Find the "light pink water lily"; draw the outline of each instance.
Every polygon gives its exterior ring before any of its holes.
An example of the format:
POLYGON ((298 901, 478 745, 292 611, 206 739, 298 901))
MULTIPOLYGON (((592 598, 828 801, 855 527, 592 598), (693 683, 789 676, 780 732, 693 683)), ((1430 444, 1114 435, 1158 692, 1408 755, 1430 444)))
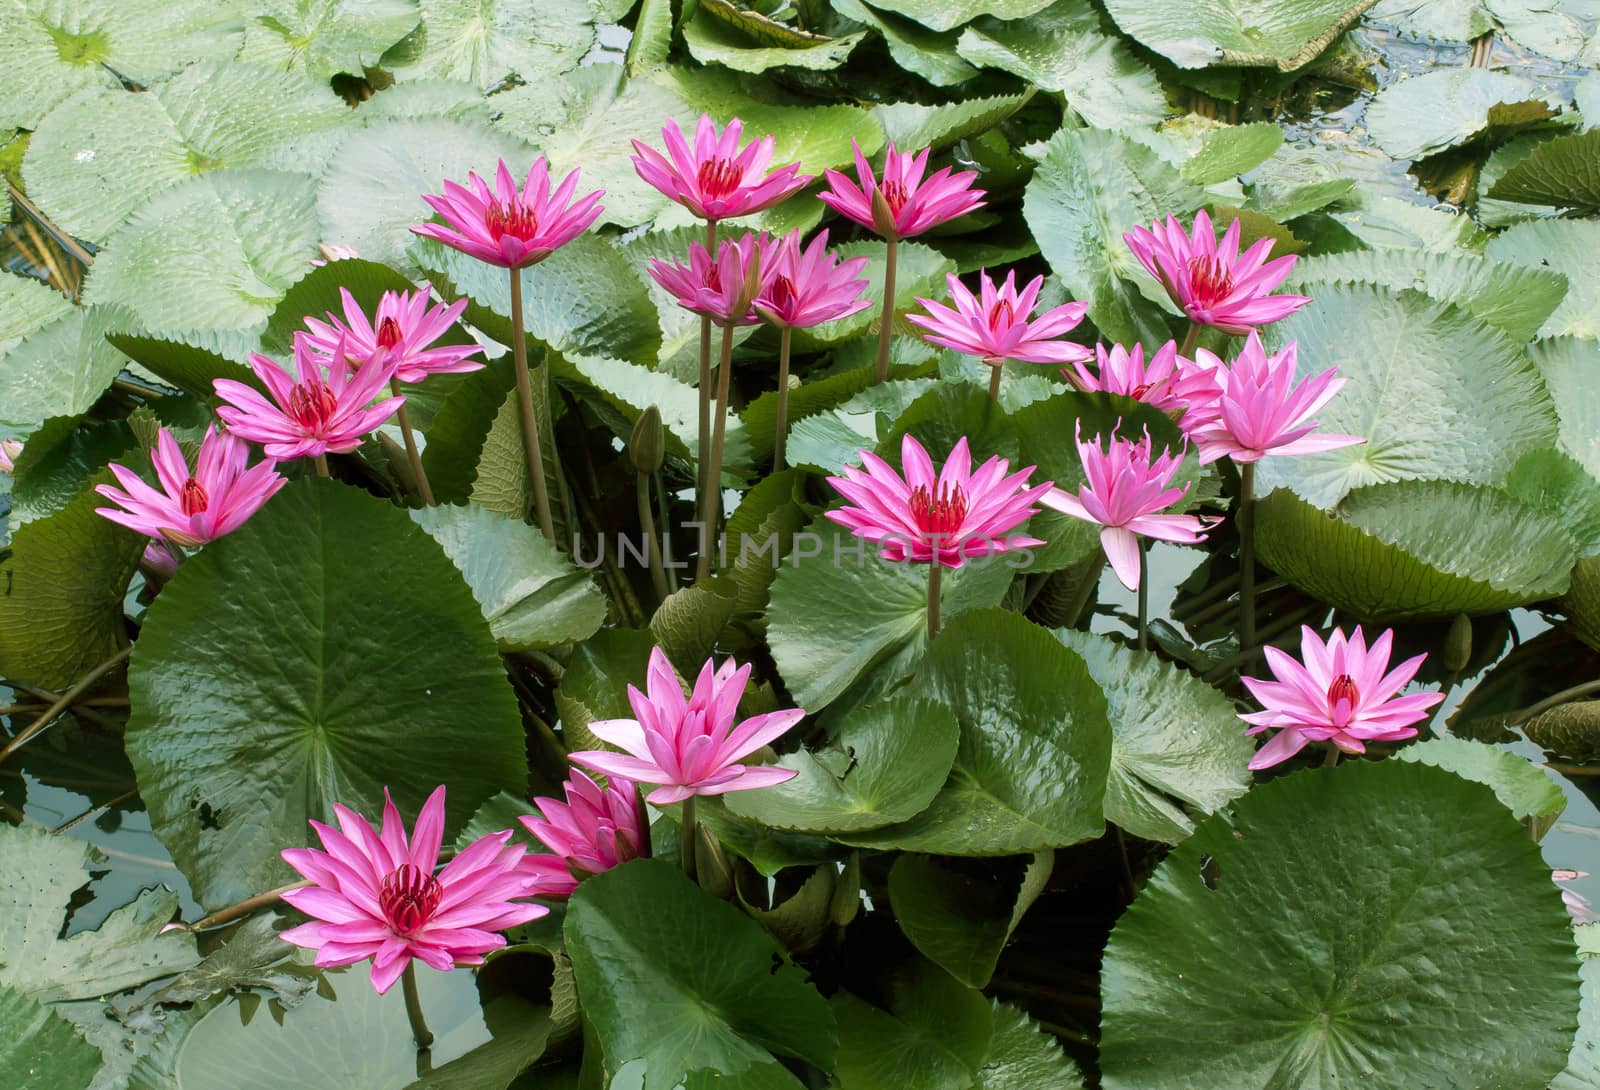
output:
POLYGON ((1058 338, 1081 323, 1088 305, 1082 301, 1061 304, 1029 320, 1045 278, 1037 276, 1018 293, 1014 273, 1009 271, 1002 286, 997 287, 986 271, 981 273, 977 297, 952 273, 946 279, 954 309, 924 297, 916 299, 929 313, 907 315, 908 321, 924 330, 927 341, 979 358, 993 367, 1007 360, 1061 365, 1091 358, 1089 347, 1058 338))
POLYGON ((860 451, 863 468, 844 466, 843 477, 829 477, 829 483, 851 504, 825 513, 827 518, 852 530, 856 536, 879 544, 882 558, 896 562, 909 561, 958 568, 969 560, 1045 544, 1040 539, 1007 533, 1037 512, 1035 505, 1050 488, 1050 483, 1027 487, 1033 466, 1008 475, 1009 463, 996 455, 973 472, 967 439, 962 437, 937 473, 924 447, 909 432, 901 439, 904 477, 871 451, 860 451))
POLYGON ((23 445, 21 441, 13 439, 0 440, 0 472, 13 473, 15 459, 22 453, 23 445))
POLYGON ((543 817, 521 816, 518 822, 552 853, 532 852, 522 861, 520 872, 529 883, 527 896, 563 899, 575 891, 581 879, 610 869, 648 852, 648 830, 635 783, 621 776, 611 776, 605 788, 575 768, 564 785, 565 803, 545 797, 534 800, 543 817))
POLYGON ((871 301, 863 295, 869 281, 858 276, 867 263, 865 256, 844 260, 827 249, 828 231, 823 230, 803 249, 798 228, 778 241, 763 264, 760 291, 753 303, 753 308, 760 317, 776 327, 806 328, 848 316, 871 305, 871 301))
POLYGON ((285 460, 353 451, 365 437, 389 419, 404 401, 399 396, 372 403, 394 375, 394 365, 384 357, 376 355, 357 368, 351 368, 348 342, 328 357, 313 351, 306 333, 295 334, 293 351, 295 374, 291 375, 269 357, 253 353, 249 358, 252 369, 271 394, 271 400, 243 382, 217 378, 213 384, 218 397, 225 402, 216 412, 238 437, 262 444, 268 457, 285 460))
POLYGON ((637 139, 632 141, 636 154, 632 161, 639 177, 702 219, 714 222, 758 212, 780 202, 810 183, 812 176, 798 174, 799 163, 786 164, 768 171, 777 141, 770 134, 741 148, 742 122, 734 117, 719 136, 714 120, 703 114, 696 125, 693 147, 688 144, 676 121, 668 121, 661 130, 667 157, 637 139))
POLYGON ((300 847, 282 851, 282 858, 313 885, 284 892, 282 899, 314 920, 282 932, 280 939, 316 951, 315 965, 332 968, 372 959, 371 982, 380 995, 393 985, 414 958, 439 971, 482 964, 483 955, 506 944, 502 931, 548 914, 548 907, 513 900, 525 895, 526 881, 517 870, 526 849, 510 842, 511 830, 490 834, 473 842, 436 874, 445 823, 445 788, 441 785, 425 801, 409 839, 399 813, 386 791, 381 830, 376 833, 365 818, 340 804, 333 806, 339 828, 311 821, 326 851, 300 847))
POLYGON ((427 224, 411 226, 412 232, 434 239, 486 263, 509 268, 520 268, 535 264, 588 229, 604 209, 599 203, 605 191, 594 191, 574 200, 581 172, 573 169, 552 193, 548 164, 542 155, 533 161, 520 193, 504 159, 498 163, 496 185, 492 190, 475 172, 469 172, 468 187, 446 180, 443 195, 423 195, 423 200, 447 221, 445 225, 427 224))
POLYGON ((1568 884, 1590 876, 1588 872, 1564 868, 1555 868, 1552 873, 1553 881, 1561 891, 1562 900, 1575 925, 1586 925, 1596 922, 1596 916, 1589 898, 1568 884))
POLYGON ((1422 692, 1404 696, 1397 695, 1412 680, 1427 655, 1420 654, 1389 670, 1393 632, 1385 629, 1369 649, 1359 625, 1348 639, 1342 629, 1335 628, 1325 644, 1310 627, 1302 626, 1302 663, 1270 644, 1263 647, 1275 680, 1240 679, 1265 710, 1239 716, 1252 727, 1245 733, 1256 734, 1277 727, 1279 732, 1248 762, 1251 769, 1266 768, 1291 758, 1310 742, 1328 741, 1346 753, 1363 753, 1368 741, 1392 742, 1412 738, 1418 733, 1413 725, 1445 698, 1441 692, 1422 692))
POLYGON ((326 322, 306 315, 307 345, 313 351, 329 357, 339 350, 341 339, 352 362, 358 365, 379 355, 395 369, 395 376, 403 383, 419 383, 432 374, 471 372, 486 366, 482 361, 469 359, 482 350, 477 344, 430 346, 453 326, 468 304, 465 298, 451 304, 440 303, 430 308, 430 291, 384 292, 370 320, 348 289, 340 287, 343 317, 328 313, 326 322))
POLYGON ((1339 434, 1311 434, 1319 425, 1311 417, 1327 404, 1344 384, 1335 367, 1296 383, 1297 347, 1294 341, 1275 354, 1267 355, 1258 336, 1251 332, 1240 354, 1231 365, 1211 371, 1217 384, 1216 400, 1201 412, 1202 419, 1186 430, 1199 446, 1203 465, 1227 456, 1237 463, 1254 462, 1265 456, 1295 455, 1333 450, 1366 441, 1362 437, 1339 434))
POLYGON ((309 263, 314 267, 321 267, 333 262, 360 258, 359 252, 352 246, 339 243, 321 243, 318 248, 323 257, 319 259, 312 259, 309 263))
POLYGON ((721 326, 756 324, 760 319, 750 305, 760 287, 761 271, 771 261, 776 245, 768 235, 747 233, 737 239, 724 239, 718 242, 715 260, 700 242, 691 243, 688 266, 653 258, 648 265, 648 273, 656 283, 675 296, 679 305, 694 312, 706 315, 721 326))
POLYGON ((913 154, 900 153, 890 141, 881 180, 875 175, 858 145, 852 140, 857 171, 857 183, 835 169, 824 171, 828 189, 818 195, 820 200, 834 210, 886 238, 910 238, 983 206, 985 193, 971 186, 978 174, 970 170, 953 174, 948 166, 925 176, 930 148, 913 154), (881 208, 874 208, 874 194, 882 194, 881 208))
POLYGON ((1089 443, 1082 442, 1080 421, 1075 439, 1086 478, 1076 496, 1054 487, 1038 501, 1044 506, 1102 526, 1099 541, 1119 580, 1130 589, 1137 589, 1141 577, 1140 536, 1181 543, 1199 542, 1221 520, 1180 514, 1159 514, 1183 499, 1191 486, 1171 487, 1171 482, 1182 461, 1182 453, 1165 452, 1154 458, 1149 434, 1137 441, 1113 436, 1108 449, 1103 447, 1099 436, 1089 443))
POLYGON ((1160 282, 1172 300, 1196 323, 1213 326, 1232 335, 1244 335, 1256 327, 1283 319, 1310 301, 1307 296, 1270 294, 1289 274, 1296 260, 1292 254, 1268 262, 1273 239, 1261 238, 1242 255, 1238 251, 1242 223, 1237 219, 1231 222, 1219 244, 1209 215, 1203 210, 1196 213, 1192 234, 1186 234, 1176 218, 1169 216, 1164 225, 1158 221, 1149 228, 1138 226, 1122 237, 1137 259, 1160 282))
POLYGON ((685 701, 679 678, 659 646, 650 655, 645 693, 630 685, 628 697, 637 718, 593 722, 588 727, 595 736, 625 752, 619 753, 603 750, 573 752, 569 757, 574 763, 609 776, 619 776, 656 787, 646 798, 652 805, 664 806, 696 796, 755 789, 784 782, 798 774, 794 769, 740 763, 785 733, 804 717, 803 709, 789 709, 757 715, 735 725, 738 705, 752 668, 727 659, 719 669, 708 659, 701 670, 689 700, 685 701))
POLYGON ((177 441, 165 427, 158 430, 157 445, 148 452, 162 488, 158 491, 125 466, 113 462, 109 468, 123 488, 103 483, 94 490, 118 506, 96 509, 97 514, 146 536, 183 547, 195 547, 225 535, 241 526, 286 483, 270 459, 248 467, 249 447, 239 436, 207 427, 192 473, 177 441))
POLYGON ((1101 344, 1095 345, 1096 367, 1093 371, 1082 363, 1075 364, 1074 384, 1086 392, 1102 391, 1126 396, 1151 405, 1166 413, 1188 413, 1196 406, 1208 406, 1215 401, 1217 390, 1216 379, 1203 369, 1179 356, 1176 342, 1169 341, 1147 359, 1142 344, 1135 343, 1130 351, 1119 344, 1107 348, 1101 344))

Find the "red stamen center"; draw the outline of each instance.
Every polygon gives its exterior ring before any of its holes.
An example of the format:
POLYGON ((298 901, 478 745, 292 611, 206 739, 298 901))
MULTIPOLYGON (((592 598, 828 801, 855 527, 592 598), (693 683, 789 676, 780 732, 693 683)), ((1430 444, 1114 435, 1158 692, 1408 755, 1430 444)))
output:
POLYGON ((398 935, 409 936, 426 923, 437 909, 442 896, 442 886, 438 879, 412 864, 405 864, 392 871, 384 880, 380 889, 379 906, 389 924, 398 935))
POLYGON ((901 210, 909 198, 909 193, 903 184, 897 180, 886 180, 878 187, 885 201, 891 212, 897 215, 901 210))
POLYGON ((402 341, 403 335, 398 322, 392 317, 384 317, 380 324, 376 336, 376 341, 379 346, 385 349, 393 348, 402 341))
POLYGON ((793 305, 797 297, 793 282, 787 276, 779 275, 774 280, 769 292, 769 298, 774 310, 783 311, 793 305))
POLYGON ((191 476, 187 479, 182 487, 180 500, 181 508, 184 514, 191 516, 205 512, 208 506, 209 498, 206 489, 199 483, 197 479, 191 476))
POLYGON ((1154 384, 1150 383, 1145 383, 1136 386, 1130 391, 1129 396, 1136 400, 1142 400, 1154 384))
POLYGON ((488 207, 485 217, 485 226, 492 239, 498 241, 502 236, 509 235, 524 242, 533 242, 539 234, 539 222, 533 210, 525 206, 519 201, 513 201, 510 205, 492 204, 488 207))
POLYGON ((1191 297, 1194 303, 1204 307, 1210 307, 1222 302, 1233 292, 1234 284, 1230 267, 1220 259, 1213 257, 1192 257, 1188 264, 1191 297))
POLYGON ((1015 323, 1015 314, 1014 309, 1010 301, 1006 299, 999 299, 990 309, 988 316, 988 322, 990 327, 997 330, 1010 328, 1015 323))
POLYGON ((716 158, 701 163, 697 172, 697 184, 702 197, 709 199, 718 199, 726 197, 742 185, 743 173, 732 160, 716 158))
POLYGON ((1341 700, 1347 701, 1350 708, 1354 709, 1359 701, 1359 691, 1353 679, 1347 674, 1339 674, 1331 683, 1327 692, 1327 698, 1330 709, 1336 708, 1341 700))
POLYGON ((294 387, 289 400, 288 415, 309 432, 318 432, 324 427, 337 409, 337 398, 329 387, 319 378, 312 376, 294 387))
POLYGON ((947 485, 934 497, 926 486, 920 486, 912 492, 909 502, 910 510, 918 528, 926 538, 943 545, 952 544, 964 521, 968 510, 967 498, 962 488, 947 485))

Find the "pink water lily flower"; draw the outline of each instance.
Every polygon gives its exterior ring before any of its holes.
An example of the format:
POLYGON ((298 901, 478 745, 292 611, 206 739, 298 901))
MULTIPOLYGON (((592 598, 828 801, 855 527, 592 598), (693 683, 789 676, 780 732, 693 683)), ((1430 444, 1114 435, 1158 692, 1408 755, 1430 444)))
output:
POLYGON ((248 467, 249 446, 237 436, 208 425, 197 456, 193 474, 177 441, 165 427, 158 431, 157 444, 149 453, 162 489, 154 489, 132 471, 114 462, 109 467, 123 489, 107 484, 96 485, 96 491, 118 507, 96 509, 97 514, 151 538, 183 547, 195 547, 230 533, 244 523, 286 483, 270 459, 248 467))
POLYGON ((0 440, 0 472, 13 473, 15 459, 22 453, 23 445, 21 441, 13 439, 0 440))
POLYGON ((580 171, 572 170, 552 193, 548 164, 542 155, 533 161, 520 193, 504 159, 498 162, 496 185, 492 190, 475 172, 469 172, 468 187, 446 180, 443 195, 423 195, 423 200, 446 220, 446 225, 426 224, 411 226, 412 232, 434 239, 487 263, 508 268, 520 268, 535 264, 588 229, 604 209, 598 203, 605 191, 593 191, 574 201, 580 171))
POLYGON ((1227 456, 1237 463, 1254 462, 1265 456, 1295 455, 1333 450, 1366 441, 1362 437, 1339 434, 1310 434, 1319 426, 1311 417, 1327 404, 1344 384, 1335 367, 1296 383, 1297 347, 1294 341, 1275 354, 1267 355, 1258 336, 1252 331, 1235 362, 1212 372, 1218 385, 1215 403, 1203 411, 1203 420, 1187 430, 1200 447, 1203 465, 1227 456))
POLYGON ((1126 396, 1151 405, 1165 413, 1185 413, 1185 421, 1193 407, 1210 405, 1217 396, 1216 381, 1210 374, 1179 356, 1176 341, 1169 341, 1147 359, 1142 344, 1135 343, 1130 350, 1119 344, 1107 348, 1099 343, 1095 345, 1096 367, 1093 371, 1082 363, 1075 364, 1074 384, 1084 391, 1102 391, 1126 396))
POLYGON ((588 727, 595 736, 625 752, 581 751, 570 754, 572 762, 601 773, 659 786, 646 797, 652 805, 664 806, 696 796, 755 789, 787 781, 798 774, 795 770, 763 765, 747 765, 740 762, 784 734, 804 717, 803 709, 789 709, 757 715, 735 725, 738 705, 752 668, 728 658, 719 669, 708 659, 698 677, 691 696, 686 702, 678 676, 658 646, 650 653, 645 694, 630 684, 627 695, 637 718, 593 722, 588 727))
POLYGON ((311 821, 326 851, 300 847, 282 851, 282 858, 313 885, 284 892, 282 899, 314 920, 279 933, 282 940, 317 951, 315 964, 326 968, 372 959, 371 982, 380 995, 388 990, 414 958, 437 970, 482 964, 484 954, 506 945, 503 931, 548 914, 547 907, 513 900, 525 895, 526 881, 517 870, 526 849, 510 842, 511 830, 486 835, 469 845, 436 874, 445 822, 445 787, 439 786, 423 805, 409 839, 398 810, 386 792, 381 830, 376 833, 365 818, 340 804, 333 806, 339 828, 311 821))
POLYGON ((583 877, 603 872, 648 852, 648 830, 635 783, 621 776, 611 776, 604 789, 580 770, 573 769, 564 787, 566 803, 545 797, 534 800, 543 817, 522 816, 517 820, 552 853, 532 852, 521 862, 521 874, 529 883, 527 896, 563 898, 574 892, 583 877))
POLYGON ((1137 589, 1141 577, 1140 536, 1181 543, 1200 542, 1219 520, 1188 515, 1159 513, 1182 500, 1191 486, 1171 487, 1171 482, 1182 461, 1182 453, 1165 452, 1152 458, 1152 443, 1148 434, 1138 441, 1113 436, 1108 449, 1102 447, 1099 435, 1089 443, 1082 442, 1080 420, 1075 440, 1087 480, 1075 496, 1055 487, 1039 500, 1044 506, 1102 526, 1099 541, 1119 580, 1129 589, 1137 589))
POLYGON ((660 259, 651 259, 647 271, 655 282, 675 296, 680 307, 708 316, 721 326, 756 324, 760 319, 750 305, 760 287, 761 270, 771 261, 776 245, 768 235, 746 232, 741 238, 719 240, 715 260, 700 242, 691 243, 688 266, 660 259))
POLYGON ((430 346, 453 326, 467 306, 467 299, 429 307, 430 289, 411 292, 384 291, 370 321, 348 288, 340 287, 343 317, 328 313, 326 322, 306 315, 307 345, 313 351, 329 357, 339 350, 341 338, 352 362, 358 365, 382 353, 385 363, 395 366, 395 376, 403 383, 419 383, 432 374, 471 372, 485 367, 483 361, 468 359, 482 351, 478 344, 430 346))
POLYGON ((297 333, 294 338, 294 376, 265 355, 251 354, 251 368, 270 392, 271 400, 244 383, 227 379, 214 379, 214 390, 225 403, 216 413, 240 438, 261 443, 268 457, 285 460, 351 451, 394 414, 405 399, 396 396, 373 404, 374 399, 394 375, 394 364, 378 354, 356 368, 351 367, 348 341, 328 357, 313 351, 306 333, 297 333))
POLYGON ((719 136, 714 120, 703 114, 697 124, 692 148, 686 141, 677 123, 669 120, 660 131, 668 153, 666 157, 635 138, 632 142, 636 155, 632 160, 639 177, 704 220, 714 222, 758 212, 780 202, 810 183, 812 176, 798 174, 799 163, 790 163, 767 171, 775 149, 776 138, 770 134, 741 148, 742 122, 734 117, 719 136))
POLYGON ((1369 649, 1359 625, 1349 638, 1337 627, 1325 644, 1310 627, 1302 626, 1302 663, 1270 644, 1263 647, 1275 680, 1240 679, 1265 710, 1239 716, 1251 725, 1247 735, 1278 727, 1279 731, 1249 762, 1250 769, 1266 768, 1291 758, 1310 742, 1328 741, 1346 753, 1363 753, 1367 741, 1395 742, 1416 736, 1415 724, 1445 698, 1441 692, 1424 692, 1403 696, 1397 695, 1413 678, 1427 655, 1420 654, 1389 670, 1393 631, 1385 630, 1369 649))
POLYGON ((929 313, 907 315, 907 321, 925 330, 927 341, 979 358, 993 367, 1007 360, 1049 364, 1063 364, 1090 359, 1090 348, 1058 338, 1081 323, 1088 305, 1082 301, 1060 304, 1030 321, 1044 278, 1035 276, 1019 294, 1015 286, 1015 272, 1009 272, 999 288, 986 272, 981 272, 977 297, 952 273, 945 277, 955 309, 919 296, 918 301, 929 313))
POLYGON ((922 444, 908 432, 901 441, 904 478, 879 457, 867 450, 860 451, 864 471, 853 466, 843 467, 843 477, 829 477, 829 483, 851 504, 825 513, 827 518, 852 530, 856 536, 879 544, 882 558, 896 562, 909 561, 959 568, 968 560, 1043 545, 1040 539, 1007 533, 1037 512, 1035 504, 1050 488, 1049 482, 1028 488, 1032 465, 1008 476, 1009 462, 995 455, 973 472, 967 438, 960 439, 938 473, 922 444))
POLYGON ((1219 244, 1209 215, 1203 210, 1196 213, 1192 235, 1186 234, 1176 218, 1169 216, 1164 225, 1158 221, 1149 228, 1138 226, 1122 237, 1137 259, 1160 282, 1174 303, 1194 322, 1215 327, 1231 335, 1244 335, 1258 326, 1278 321, 1311 301, 1306 296, 1269 294, 1289 275, 1295 262, 1294 254, 1267 261, 1274 240, 1262 237, 1241 256, 1238 251, 1242 221, 1234 219, 1219 244))
POLYGON ((983 206, 984 191, 971 187, 978 174, 972 170, 953 174, 948 166, 924 177, 931 150, 926 148, 912 155, 899 152, 891 141, 888 145, 882 179, 875 175, 858 145, 852 140, 859 185, 837 170, 824 171, 828 189, 818 195, 820 200, 839 213, 887 238, 897 239, 913 237, 983 206), (882 194, 882 208, 874 209, 874 194, 882 194))
POLYGON ((827 249, 828 233, 824 228, 807 247, 802 249, 799 230, 795 229, 778 241, 762 267, 761 289, 753 303, 753 309, 762 319, 777 327, 806 328, 845 317, 871 306, 871 301, 863 295, 869 281, 858 276, 867 264, 865 256, 844 260, 827 249))

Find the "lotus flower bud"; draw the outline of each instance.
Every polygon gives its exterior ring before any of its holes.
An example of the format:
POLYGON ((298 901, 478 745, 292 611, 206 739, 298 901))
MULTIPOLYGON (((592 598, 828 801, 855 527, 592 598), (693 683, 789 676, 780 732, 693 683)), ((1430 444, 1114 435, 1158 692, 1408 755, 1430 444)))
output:
POLYGON ((659 409, 652 404, 640 414, 633 427, 628 444, 628 454, 637 473, 652 474, 660 470, 664 461, 664 430, 659 409))
POLYGON ((1464 670, 1471 658, 1472 650, 1472 628, 1470 620, 1466 613, 1458 613, 1452 622, 1445 641, 1441 662, 1446 670, 1455 673, 1464 670))

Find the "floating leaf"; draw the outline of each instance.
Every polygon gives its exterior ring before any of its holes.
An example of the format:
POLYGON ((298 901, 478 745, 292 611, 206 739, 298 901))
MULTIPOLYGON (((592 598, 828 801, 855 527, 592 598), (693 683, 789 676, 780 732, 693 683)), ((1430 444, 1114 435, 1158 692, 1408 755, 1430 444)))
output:
POLYGON ((1489 257, 1533 268, 1547 269, 1566 275, 1570 289, 1562 303, 1539 330, 1542 337, 1571 335, 1592 339, 1600 338, 1600 221, 1568 221, 1542 220, 1515 225, 1493 239, 1485 250, 1489 257))
POLYGON ((1510 168, 1489 190, 1489 197, 1528 204, 1545 205, 1585 215, 1600 212, 1600 129, 1582 133, 1560 136, 1539 145, 1525 158, 1510 168))
POLYGON ((914 149, 929 147, 940 149, 990 129, 1015 112, 1028 98, 1027 93, 967 99, 956 102, 930 106, 907 102, 878 105, 872 112, 883 128, 888 140, 899 148, 914 149))
POLYGON ((840 1027, 838 1077, 842 1090, 897 1090, 911 1086, 921 1090, 962 1090, 971 1086, 989 1050, 993 1029, 993 1014, 982 994, 963 985, 932 965, 922 963, 897 971, 888 982, 887 1009, 868 1003, 849 992, 839 992, 830 1002, 840 1027))
POLYGON ((1368 1081, 1378 1072, 1397 1085, 1438 1084, 1443 1071, 1452 1084, 1542 1090, 1565 1062, 1579 1008, 1571 934, 1560 897, 1536 846, 1486 787, 1420 764, 1387 761, 1300 772, 1261 785, 1170 853, 1112 933, 1103 964, 1102 1073, 1107 1090, 1239 1086, 1335 1087, 1368 1081), (1417 1019, 1422 1009, 1451 1012, 1448 1018, 1417 1019), (1337 830, 1337 835, 1307 836, 1307 830, 1337 830), (1510 1008, 1497 998, 1514 994, 1519 1000, 1510 1008))
POLYGON ((595 10, 588 0, 541 0, 535 5, 514 0, 421 0, 422 26, 382 56, 382 66, 403 79, 436 78, 467 81, 487 92, 515 74, 529 83, 576 68, 593 42, 595 10))
POLYGON ((1481 134, 1497 120, 1491 113, 1498 104, 1528 102, 1538 98, 1534 83, 1521 77, 1476 66, 1439 69, 1399 80, 1378 94, 1367 107, 1365 121, 1373 142, 1395 159, 1418 159, 1459 145, 1481 134))
POLYGON ((955 32, 941 33, 930 30, 907 18, 878 11, 860 0, 831 0, 831 6, 838 14, 876 30, 881 34, 893 60, 907 71, 920 76, 936 86, 945 87, 961 83, 977 74, 977 69, 957 55, 955 32))
POLYGON ((25 337, 49 325, 72 311, 72 302, 61 293, 36 278, 0 273, 0 359, 25 337))
POLYGON ((1265 122, 1222 127, 1206 134, 1200 152, 1182 166, 1182 174, 1185 180, 1202 186, 1227 181, 1256 167, 1270 157, 1284 142, 1283 130, 1276 123, 1265 122))
POLYGON ((1442 481, 1409 481, 1363 488, 1349 493, 1333 513, 1321 511, 1279 488, 1258 505, 1257 544, 1262 561, 1296 586, 1363 620, 1449 618, 1458 613, 1488 613, 1561 595, 1567 588, 1575 546, 1559 522, 1496 490, 1442 481))
POLYGON ((710 14, 710 5, 702 5, 682 28, 686 45, 694 59, 703 64, 720 64, 736 71, 759 74, 769 69, 789 67, 824 71, 838 68, 865 37, 864 31, 833 38, 817 36, 806 44, 782 45, 764 45, 759 38, 734 29, 725 22, 710 14))
POLYGON ((35 1000, 13 989, 0 986, 0 1068, 18 1080, 15 1090, 86 1090, 101 1066, 101 1055, 98 1049, 86 1042, 66 1019, 35 1000))
POLYGON ((70 308, 67 313, 26 338, 0 358, 0 423, 29 429, 51 417, 78 416, 88 411, 125 366, 126 358, 106 341, 106 333, 129 322, 127 313, 116 307, 70 308))
POLYGON ((995 860, 961 860, 911 853, 898 855, 889 873, 888 887, 892 910, 902 930, 918 951, 970 988, 987 987, 1005 944, 1027 910, 1043 891, 1052 871, 1053 852, 995 860))
POLYGON ((993 1018, 993 1036, 988 1057, 980 1070, 973 1090, 1039 1090, 1045 1086, 1058 1090, 1082 1090, 1084 1083, 1076 1064, 1065 1055, 1058 1040, 1038 1026, 1019 1008, 996 1000, 992 1002, 993 1018))
POLYGON ((1372 0, 1219 0, 1110 0, 1107 9, 1123 32, 1171 60, 1181 68, 1198 68, 1210 65, 1247 66, 1274 66, 1285 72, 1292 72, 1311 62, 1371 5, 1372 0))
POLYGON ((377 68, 384 52, 416 28, 421 17, 417 0, 266 0, 257 6, 238 59, 274 66, 280 70, 300 71, 313 80, 324 82, 340 72, 360 76, 366 68, 377 68))
POLYGON ((1546 339, 1530 348, 1530 352, 1545 381, 1559 417, 1559 446, 1568 454, 1584 466, 1593 477, 1600 478, 1600 381, 1600 346, 1594 341, 1568 337, 1546 339))
POLYGON ((1033 15, 1050 6, 1050 0, 877 0, 874 7, 910 18, 935 31, 950 31, 969 23, 980 16, 987 16, 1001 20, 1013 20, 1033 15))
POLYGON ((126 742, 155 829, 206 905, 222 905, 281 883, 289 872, 277 851, 307 841, 307 818, 328 820, 335 800, 376 816, 387 785, 409 816, 440 782, 449 784, 447 838, 496 792, 526 789, 522 724, 487 624, 465 581, 434 541, 401 510, 331 481, 295 481, 241 528, 189 560, 148 610, 129 679, 133 706, 126 742), (387 638, 399 630, 415 634, 396 648, 387 638))
POLYGON ((1566 808, 1566 798, 1557 782, 1527 759, 1505 749, 1455 737, 1438 737, 1401 748, 1395 756, 1397 760, 1422 763, 1452 772, 1464 779, 1487 785, 1514 817, 1528 825, 1535 839, 1541 839, 1566 808))

